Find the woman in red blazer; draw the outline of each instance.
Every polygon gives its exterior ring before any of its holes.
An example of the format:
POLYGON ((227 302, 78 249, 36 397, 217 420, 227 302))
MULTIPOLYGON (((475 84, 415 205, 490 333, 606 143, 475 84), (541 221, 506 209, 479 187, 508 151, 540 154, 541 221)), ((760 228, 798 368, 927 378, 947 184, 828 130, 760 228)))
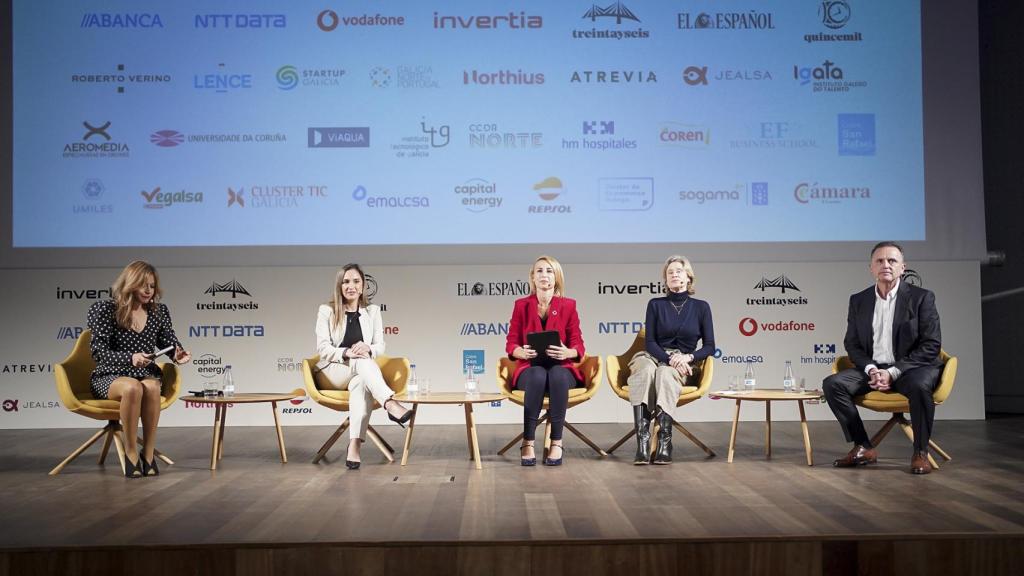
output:
POLYGON ((540 256, 530 270, 531 295, 517 300, 512 315, 506 343, 506 351, 509 357, 518 360, 512 381, 514 387, 525 392, 523 444, 521 448, 521 462, 523 466, 534 466, 536 462, 534 447, 535 431, 545 395, 549 398, 548 414, 551 427, 551 449, 544 463, 553 466, 562 465, 562 434, 570 389, 582 385, 583 378, 575 363, 585 352, 575 300, 563 297, 564 279, 561 264, 550 256, 540 256), (558 331, 559 345, 548 346, 546 350, 534 350, 527 342, 527 334, 545 331, 558 331), (543 355, 556 363, 547 368, 539 364, 543 355))

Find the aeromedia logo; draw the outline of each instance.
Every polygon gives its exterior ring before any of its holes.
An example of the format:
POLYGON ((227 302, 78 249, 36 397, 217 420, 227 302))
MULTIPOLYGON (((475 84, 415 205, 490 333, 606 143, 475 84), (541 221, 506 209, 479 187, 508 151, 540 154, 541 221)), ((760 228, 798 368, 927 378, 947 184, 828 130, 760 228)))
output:
POLYGON ((740 320, 738 327, 740 333, 744 336, 752 336, 756 334, 760 331, 771 332, 807 332, 816 330, 814 322, 780 321, 764 323, 759 323, 756 319, 749 317, 745 317, 740 320))

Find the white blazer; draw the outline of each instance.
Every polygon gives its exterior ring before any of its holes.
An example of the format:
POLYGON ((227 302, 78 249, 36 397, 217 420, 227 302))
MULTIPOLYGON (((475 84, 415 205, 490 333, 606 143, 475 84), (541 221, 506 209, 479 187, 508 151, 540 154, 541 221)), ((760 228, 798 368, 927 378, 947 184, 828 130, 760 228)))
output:
MULTIPOLYGON (((332 307, 326 303, 319 306, 315 330, 317 342, 317 351, 320 357, 317 367, 322 369, 331 363, 343 363, 347 360, 344 355, 347 348, 339 347, 344 339, 346 328, 346 323, 343 318, 332 332, 331 325, 334 314, 332 307)), ((369 345, 372 359, 384 353, 385 346, 381 313, 378 305, 371 305, 367 307, 359 307, 359 321, 364 340, 369 345)))

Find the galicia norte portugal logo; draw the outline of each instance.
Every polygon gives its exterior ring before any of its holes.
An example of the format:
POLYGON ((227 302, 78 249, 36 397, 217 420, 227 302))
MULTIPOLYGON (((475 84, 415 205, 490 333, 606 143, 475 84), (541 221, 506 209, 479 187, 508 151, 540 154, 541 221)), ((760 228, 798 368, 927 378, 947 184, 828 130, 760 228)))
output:
POLYGON ((591 28, 572 29, 572 38, 585 40, 596 39, 610 39, 614 40, 641 39, 649 38, 650 32, 639 26, 641 19, 622 2, 617 2, 603 7, 595 4, 583 14, 582 19, 590 22, 591 28))
POLYGON ((762 294, 769 290, 778 290, 780 294, 787 295, 787 289, 790 293, 790 297, 769 297, 747 298, 745 303, 749 306, 773 306, 804 305, 808 304, 808 300, 802 296, 793 296, 791 292, 801 292, 797 285, 790 280, 787 276, 783 274, 770 279, 766 277, 762 277, 760 281, 752 287, 753 289, 759 290, 762 294))
POLYGON ((767 332, 807 332, 816 330, 814 322, 781 321, 762 323, 751 317, 746 317, 740 320, 738 327, 740 333, 744 336, 752 336, 756 334, 760 331, 767 332))
POLYGON ((828 204, 836 204, 854 201, 871 199, 871 189, 867 187, 842 187, 822 186, 815 182, 811 184, 805 182, 797 185, 794 190, 794 197, 797 202, 803 204, 815 203, 828 204))

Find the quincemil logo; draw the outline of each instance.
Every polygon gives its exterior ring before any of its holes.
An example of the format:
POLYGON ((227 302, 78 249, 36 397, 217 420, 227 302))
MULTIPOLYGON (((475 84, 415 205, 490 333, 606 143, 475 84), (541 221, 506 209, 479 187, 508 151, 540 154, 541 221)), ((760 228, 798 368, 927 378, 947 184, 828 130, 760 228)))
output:
POLYGON ((578 28, 572 30, 571 35, 572 39, 589 40, 607 39, 616 40, 647 39, 651 33, 642 27, 640 18, 622 2, 615 2, 606 6, 601 6, 594 4, 583 14, 582 19, 590 24, 590 28, 578 28))
POLYGON ((476 123, 468 125, 470 148, 496 150, 523 149, 535 149, 543 147, 543 132, 512 131, 493 123, 476 123))
POLYGON ((400 65, 393 67, 379 66, 372 68, 369 74, 371 88, 385 89, 393 87, 400 89, 434 89, 439 88, 439 82, 435 79, 432 67, 428 65, 400 65))
POLYGON ((113 204, 99 202, 102 198, 105 191, 105 187, 101 179, 93 178, 85 180, 81 187, 82 196, 89 202, 84 204, 78 203, 72 205, 72 212, 76 214, 106 214, 113 213, 114 209, 113 204))
POLYGON ((837 345, 834 343, 829 343, 825 344, 813 344, 813 354, 809 356, 800 355, 800 364, 832 365, 835 361, 837 353, 837 345))
MULTIPOLYGON (((780 294, 785 295, 787 291, 794 292, 801 292, 797 285, 785 275, 783 274, 770 279, 763 276, 759 282, 753 286, 753 289, 758 290, 763 294, 770 289, 778 290, 780 294)), ((804 305, 808 304, 807 298, 800 296, 795 296, 790 295, 790 297, 768 297, 764 296, 755 298, 745 298, 746 305, 751 306, 775 306, 804 305)))
POLYGON ((333 10, 325 9, 318 14, 316 22, 319 29, 325 32, 333 32, 338 26, 353 27, 381 27, 404 26, 405 22, 404 16, 394 16, 382 15, 378 13, 357 15, 341 17, 333 10))
POLYGON ((193 204, 202 203, 204 200, 202 192, 190 192, 183 190, 175 192, 163 192, 159 186, 149 191, 143 190, 139 192, 145 201, 144 209, 163 209, 179 204, 193 204))
POLYGON ((771 30, 775 29, 772 12, 762 12, 754 10, 750 10, 746 12, 715 12, 677 13, 677 29, 682 30, 738 30, 742 31, 763 30, 771 30))
POLYGON ((342 79, 346 75, 346 70, 341 68, 300 68, 290 65, 284 65, 277 70, 275 77, 278 88, 283 91, 290 91, 300 86, 313 89, 335 88, 339 86, 342 79))
POLYGON ((875 114, 838 114, 838 155, 843 156, 874 156, 876 152, 875 123, 875 114))
POLYGON ((252 295, 237 280, 233 279, 230 282, 222 284, 214 282, 203 293, 211 296, 211 301, 205 302, 196 302, 196 309, 200 311, 226 310, 231 311, 248 311, 257 310, 259 307, 258 303, 252 300, 252 295), (230 302, 217 301, 217 300, 225 294, 230 294, 230 302), (236 301, 240 295, 246 297, 248 301, 240 302, 236 301))
POLYGON ((221 94, 253 88, 253 76, 249 73, 232 72, 225 63, 218 63, 216 71, 193 75, 193 89, 221 94))
POLYGON ((218 13, 214 14, 196 14, 194 18, 194 29, 232 29, 253 30, 282 29, 287 27, 287 19, 285 14, 273 14, 245 13, 231 14, 218 13))
POLYGON ((463 70, 463 84, 481 86, 535 86, 544 85, 545 77, 543 73, 525 72, 520 68, 514 71, 507 69, 492 71, 463 70))
POLYGON ((435 11, 433 15, 433 28, 440 30, 508 30, 517 31, 543 29, 543 18, 539 15, 527 15, 524 11, 516 12, 511 11, 506 14, 486 15, 443 15, 435 11))
POLYGON ((658 146, 663 146, 693 149, 708 149, 711 145, 711 135, 709 127, 700 125, 686 124, 675 122, 661 122, 658 131, 658 146))
POLYGON ((109 72, 99 71, 92 73, 76 73, 71 75, 71 83, 82 85, 95 85, 115 88, 115 92, 121 94, 126 92, 126 86, 139 86, 159 84, 169 84, 171 80, 171 74, 145 73, 129 72, 124 64, 117 64, 114 70, 109 72))
POLYGON ((730 140, 729 145, 732 149, 785 150, 793 150, 817 148, 818 144, 812 131, 805 125, 800 123, 787 121, 764 121, 746 126, 746 134, 741 138, 730 140))
POLYGON ((656 73, 651 70, 629 70, 620 69, 616 70, 573 70, 570 79, 570 84, 624 84, 628 85, 649 84, 654 84, 658 82, 656 73))
POLYGON ((206 379, 213 379, 222 376, 225 367, 222 356, 206 353, 197 358, 193 358, 192 363, 195 367, 199 376, 206 379))
POLYGON ((838 204, 850 201, 871 200, 871 189, 865 186, 859 187, 846 187, 822 186, 815 182, 811 184, 805 182, 797 185, 794 190, 794 197, 797 202, 803 204, 815 203, 826 204, 838 204))
POLYGON ((236 206, 240 208, 271 209, 297 208, 301 202, 305 202, 307 198, 313 200, 322 199, 328 197, 328 187, 324 185, 315 185, 301 186, 281 185, 279 186, 259 186, 232 188, 227 188, 227 207, 236 206))
POLYGON ((453 187, 453 191, 456 196, 458 203, 468 211, 474 213, 481 213, 490 209, 499 208, 503 202, 503 196, 499 194, 497 184, 482 178, 473 178, 453 187))
POLYGON ((526 281, 513 281, 479 282, 472 283, 464 282, 457 282, 457 296, 524 296, 530 294, 530 284, 526 281))
POLYGON ((418 195, 371 195, 364 186, 360 185, 353 190, 352 199, 358 203, 365 203, 368 208, 380 208, 384 209, 399 208, 417 209, 430 207, 430 201, 429 197, 418 195))
POLYGON ((599 209, 603 211, 617 211, 621 210, 636 211, 642 211, 650 209, 653 205, 654 197, 654 179, 641 177, 611 177, 598 179, 599 209))
POLYGON ((822 0, 818 7, 818 15, 822 24, 828 31, 824 32, 805 34, 803 38, 806 43, 825 42, 859 42, 863 40, 861 32, 847 30, 846 26, 850 21, 852 13, 849 3, 845 0, 822 0))
POLYGON ((271 144, 287 142, 287 135, 283 133, 263 132, 223 133, 195 133, 187 135, 176 130, 167 129, 154 132, 150 136, 150 142, 161 148, 172 148, 186 143, 193 144, 271 144))
POLYGON ((714 358, 718 361, 724 364, 744 364, 748 363, 757 364, 764 364, 764 359, 763 355, 757 354, 726 354, 721 348, 716 348, 714 354, 714 358))
POLYGON ((563 150, 614 150, 633 149, 637 148, 637 141, 633 139, 616 137, 616 125, 614 120, 589 120, 581 122, 580 138, 568 139, 563 138, 561 144, 563 150))
POLYGON ((370 148, 370 127, 311 127, 307 129, 308 148, 370 148))
POLYGON ((867 87, 867 80, 847 80, 843 68, 826 59, 821 66, 805 67, 794 65, 793 70, 793 78, 799 82, 801 86, 810 86, 813 93, 845 93, 855 89, 867 87))
POLYGON ((460 332, 460 336, 496 336, 508 334, 509 326, 509 322, 465 322, 461 327, 460 332))
POLYGON ((81 20, 80 28, 123 29, 141 29, 164 28, 160 13, 84 13, 81 20))
POLYGON ((129 158, 130 150, 127 144, 114 140, 110 133, 111 121, 94 125, 84 120, 82 124, 86 130, 80 141, 64 144, 63 158, 88 158, 92 159, 121 158, 129 158))
POLYGON ((638 334, 644 327, 644 322, 636 321, 610 321, 606 322, 598 322, 598 334, 638 334))
POLYGON ((391 145, 396 158, 429 158, 433 149, 447 147, 450 142, 450 125, 428 125, 426 119, 421 119, 417 132, 401 137, 399 142, 391 145))
POLYGON ((534 185, 533 189, 541 200, 549 204, 533 204, 528 206, 528 213, 539 214, 571 213, 571 206, 567 204, 551 204, 562 195, 567 192, 561 180, 556 177, 548 177, 534 185))
POLYGON ((807 332, 816 330, 814 322, 799 322, 791 320, 762 323, 751 317, 745 317, 740 320, 738 327, 740 333, 744 336, 752 336, 758 333, 759 331, 780 333, 785 332, 807 332))

